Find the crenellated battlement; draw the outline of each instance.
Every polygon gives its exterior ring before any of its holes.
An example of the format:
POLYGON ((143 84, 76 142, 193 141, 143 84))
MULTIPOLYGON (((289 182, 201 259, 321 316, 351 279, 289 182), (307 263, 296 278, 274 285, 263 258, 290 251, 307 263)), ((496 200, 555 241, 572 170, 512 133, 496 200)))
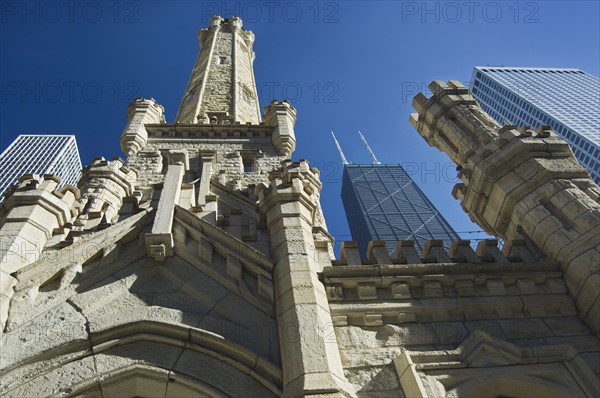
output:
POLYGON ((6 217, 12 217, 8 214, 15 208, 21 208, 33 205, 43 205, 46 210, 51 211, 59 218, 59 222, 63 224, 70 222, 71 219, 79 214, 79 206, 75 203, 80 197, 80 193, 79 189, 69 185, 65 185, 59 189, 55 189, 60 183, 60 178, 50 174, 41 175, 33 174, 24 174, 19 178, 18 182, 7 191, 5 202, 2 207, 2 214, 0 220, 1 225, 8 221, 6 217))
POLYGON ((339 260, 331 262, 335 266, 387 265, 392 264, 445 264, 468 263, 472 264, 487 263, 536 263, 542 261, 539 257, 539 250, 524 240, 518 240, 507 242, 500 248, 497 240, 491 239, 479 241, 474 251, 469 240, 455 240, 447 251, 443 245, 443 241, 437 240, 426 240, 422 254, 418 254, 413 240, 403 240, 398 242, 392 256, 387 252, 385 241, 369 241, 367 253, 360 253, 357 243, 353 241, 345 241, 340 244, 339 260))

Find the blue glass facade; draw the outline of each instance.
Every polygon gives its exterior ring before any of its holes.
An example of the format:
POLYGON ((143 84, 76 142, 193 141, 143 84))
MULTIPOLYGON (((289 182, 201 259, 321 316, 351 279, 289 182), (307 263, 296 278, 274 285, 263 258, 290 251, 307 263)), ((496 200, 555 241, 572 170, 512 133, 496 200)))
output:
POLYGON ((75 137, 71 135, 19 135, 0 156, 0 202, 4 200, 4 194, 7 188, 16 183, 23 174, 53 174, 61 179, 61 185, 68 184, 75 186, 81 174, 82 167, 75 137))
POLYGON ((458 235, 400 165, 377 164, 365 165, 344 165, 341 195, 353 240, 357 242, 364 257, 369 240, 384 240, 389 253, 393 253, 397 240, 414 240, 416 249, 421 253, 426 240, 442 240, 447 247, 455 240, 460 239, 458 235))
POLYGON ((500 124, 528 125, 535 129, 541 125, 550 125, 557 134, 571 145, 574 154, 581 165, 587 169, 596 183, 600 184, 600 79, 578 69, 550 68, 479 67, 475 67, 470 85, 470 89, 484 111, 492 117, 500 124))

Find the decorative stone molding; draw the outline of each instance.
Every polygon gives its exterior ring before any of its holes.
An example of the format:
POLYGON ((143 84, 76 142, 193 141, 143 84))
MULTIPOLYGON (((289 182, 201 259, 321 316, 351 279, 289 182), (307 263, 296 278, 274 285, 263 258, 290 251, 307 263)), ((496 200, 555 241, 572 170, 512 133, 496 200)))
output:
POLYGON ((3 272, 10 273, 28 264, 37 260, 46 243, 52 236, 54 232, 72 221, 76 217, 80 210, 77 200, 79 196, 79 189, 67 185, 58 190, 54 190, 59 181, 56 177, 48 175, 42 177, 30 174, 22 176, 19 180, 19 185, 6 200, 4 204, 5 215, 1 222, 0 234, 1 248, 1 263, 3 272))
MULTIPOLYGON (((117 319, 97 331, 83 330, 81 337, 89 346, 89 350, 81 350, 81 342, 69 341, 60 346, 54 346, 45 353, 57 359, 49 366, 41 366, 43 359, 38 357, 31 358, 17 369, 4 372, 0 392, 4 396, 41 396, 70 392, 77 395, 95 394, 101 388, 104 393, 122 395, 125 389, 136 385, 135 380, 145 383, 146 387, 139 385, 134 392, 153 396, 157 390, 149 391, 148 386, 159 386, 170 391, 167 396, 180 396, 191 392, 195 395, 215 392, 215 384, 219 387, 217 396, 225 393, 232 396, 240 396, 246 394, 269 397, 281 396, 281 372, 276 366, 237 344, 205 330, 154 320, 142 320, 121 324, 117 319), (142 370, 149 379, 136 377, 142 370), (223 378, 228 379, 227 386, 221 385, 223 378), (28 371, 27 378, 21 375, 24 369, 28 371)), ((56 320, 48 320, 47 327, 56 327, 56 320)), ((20 336, 10 335, 10 341, 16 340, 20 336)))
POLYGON ((174 228, 175 244, 178 255, 186 260, 223 285, 229 288, 267 314, 273 314, 274 290, 272 277, 273 267, 271 260, 254 248, 230 235, 218 227, 198 217, 179 206, 175 206, 175 224, 174 228), (218 255, 224 260, 223 269, 217 260, 218 255))
POLYGON ((360 265, 337 265, 323 268, 322 276, 335 325, 365 325, 365 315, 380 314, 384 323, 399 324, 409 319, 429 322, 485 319, 490 317, 519 318, 526 316, 546 317, 553 316, 571 316, 576 314, 576 310, 565 285, 557 265, 549 263, 506 263, 475 262, 471 263, 439 263, 360 265), (361 302, 370 299, 370 304, 361 302))
POLYGON ((19 179, 18 184, 7 197, 3 206, 4 214, 0 224, 0 328, 4 328, 16 279, 10 274, 38 260, 46 244, 56 231, 60 230, 71 222, 78 214, 80 209, 77 202, 79 198, 79 189, 67 185, 58 190, 55 189, 60 181, 57 177, 50 175, 39 176, 34 174, 26 174, 19 179))
POLYGON ((265 139, 266 142, 270 142, 273 131, 273 128, 262 123, 255 125, 249 125, 238 123, 234 123, 230 125, 223 125, 181 124, 148 124, 145 126, 150 140, 157 139, 166 142, 172 140, 179 143, 181 138, 185 138, 193 142, 199 139, 210 139, 215 141, 221 139, 236 140, 243 140, 251 138, 256 139, 265 139))
POLYGON ((534 347, 520 347, 491 336, 484 332, 477 330, 452 351, 432 351, 424 352, 403 350, 401 354, 393 360, 405 396, 418 398, 463 396, 467 397, 484 396, 580 396, 591 397, 595 396, 599 388, 597 377, 573 347, 569 345, 550 345, 534 347))

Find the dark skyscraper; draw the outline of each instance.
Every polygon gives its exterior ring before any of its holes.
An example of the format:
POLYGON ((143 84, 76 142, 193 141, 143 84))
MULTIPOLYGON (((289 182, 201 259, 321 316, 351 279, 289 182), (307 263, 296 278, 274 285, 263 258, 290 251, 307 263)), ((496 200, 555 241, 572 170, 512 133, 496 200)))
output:
POLYGON ((425 240, 444 240, 444 246, 449 246, 452 241, 459 239, 458 235, 401 166, 397 164, 367 164, 359 165, 347 164, 344 168, 341 195, 353 240, 357 241, 362 254, 366 253, 368 242, 372 240, 385 240, 388 251, 393 252, 398 240, 414 240, 416 249, 421 253, 425 240))

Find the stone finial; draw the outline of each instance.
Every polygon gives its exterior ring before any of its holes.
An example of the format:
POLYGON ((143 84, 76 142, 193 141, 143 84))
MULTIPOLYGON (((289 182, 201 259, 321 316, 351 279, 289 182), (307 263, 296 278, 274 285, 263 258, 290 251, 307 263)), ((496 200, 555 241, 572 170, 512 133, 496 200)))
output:
POLYGON ((164 122, 164 108, 151 98, 147 99, 141 98, 137 98, 133 103, 129 104, 127 114, 128 122, 121 136, 120 142, 121 148, 126 155, 130 156, 136 153, 146 145, 148 135, 144 125, 147 124, 158 124, 164 122))
POLYGON ((236 16, 233 16, 228 19, 229 24, 235 28, 241 30, 243 26, 243 22, 241 18, 236 16))
POLYGON ((264 110, 266 124, 274 127, 272 138, 273 143, 279 152, 286 156, 291 157, 291 155, 295 149, 296 143, 294 128, 296 120, 296 109, 290 105, 288 101, 272 101, 264 110))
MULTIPOLYGON (((135 188, 135 184, 137 180, 137 173, 123 165, 124 163, 122 159, 118 158, 108 161, 102 157, 98 157, 93 160, 91 165, 84 168, 83 172, 78 184, 81 192, 81 202, 83 206, 82 217, 87 220, 91 218, 99 222, 103 217, 110 223, 116 217, 123 203, 124 198, 132 196, 135 188)), ((94 225, 88 225, 87 221, 83 223, 88 227, 95 226, 98 222, 93 222, 94 225)))
POLYGON ((211 17, 210 22, 210 26, 213 27, 219 26, 225 20, 221 16, 215 15, 211 17))

